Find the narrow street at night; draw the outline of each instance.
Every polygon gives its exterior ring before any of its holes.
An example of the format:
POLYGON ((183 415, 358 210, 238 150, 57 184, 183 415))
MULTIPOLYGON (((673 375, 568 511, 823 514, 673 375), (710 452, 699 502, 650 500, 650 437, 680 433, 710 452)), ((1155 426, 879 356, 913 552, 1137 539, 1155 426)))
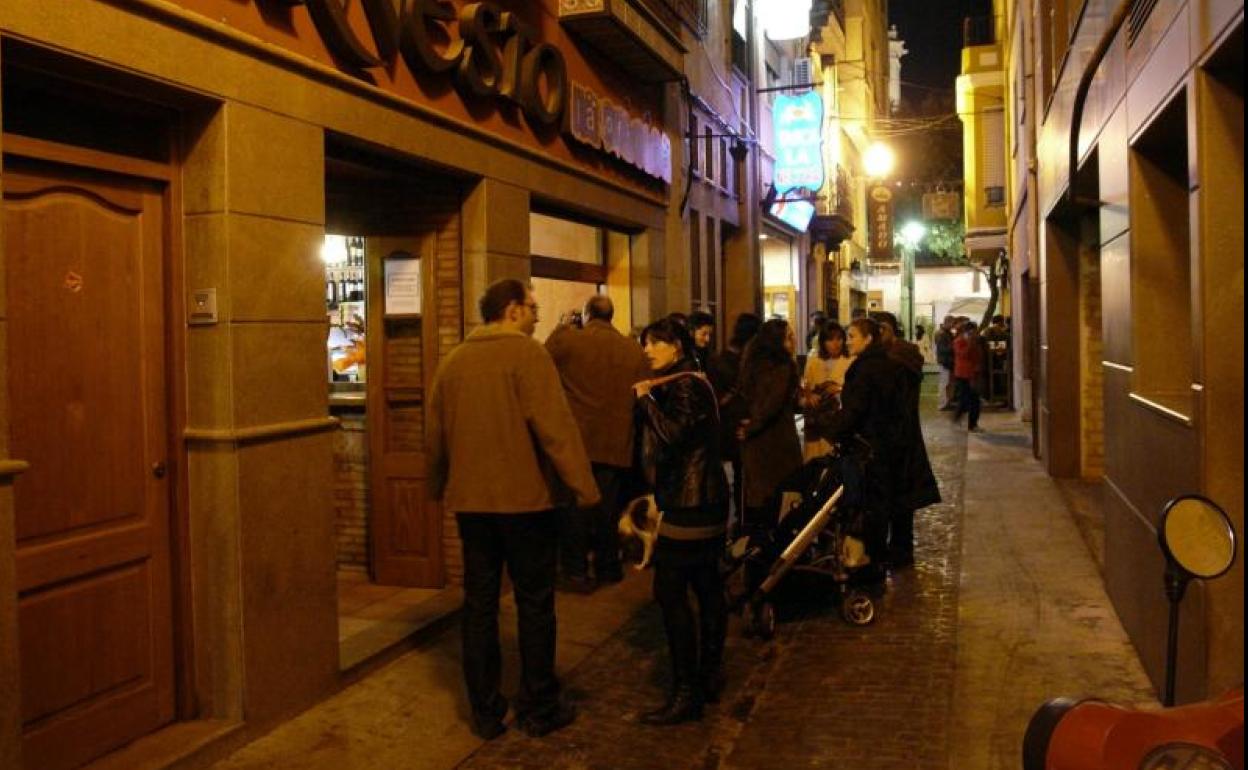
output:
MULTIPOLYGON (((662 699, 667 663, 662 623, 649 595, 649 572, 589 596, 559 594, 560 663, 566 691, 581 713, 572 726, 535 740, 514 729, 485 745, 468 732, 460 673, 457 628, 450 629, 219 763, 213 770, 380 770, 422 768, 617 770, 840 768, 847 770, 1002 770, 1019 767, 1022 734, 1037 706, 1057 695, 1094 695, 1117 703, 1156 706, 1155 696, 1101 586, 1096 565, 1057 487, 1031 458, 1029 438, 1004 415, 985 414, 988 432, 970 436, 930 407, 925 413, 925 433, 945 502, 919 513, 916 566, 892 575, 876 621, 863 629, 846 625, 833 605, 809 593, 790 598, 772 642, 744 638, 736 618, 730 626, 726 661, 729 683, 722 699, 701 722, 668 728, 641 726, 636 716, 662 699)), ((514 612, 503 612, 505 674, 515 688, 514 612)))
POLYGON ((1244 339, 1244 0, 0 0, 0 770, 1244 770, 1244 339))

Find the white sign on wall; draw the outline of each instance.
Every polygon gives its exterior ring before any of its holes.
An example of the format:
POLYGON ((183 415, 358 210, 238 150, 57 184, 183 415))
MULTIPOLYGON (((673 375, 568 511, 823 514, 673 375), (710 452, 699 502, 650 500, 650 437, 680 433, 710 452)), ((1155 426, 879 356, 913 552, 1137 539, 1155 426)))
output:
POLYGON ((384 311, 386 316, 407 315, 418 315, 422 313, 421 260, 407 252, 397 252, 384 259, 384 311))

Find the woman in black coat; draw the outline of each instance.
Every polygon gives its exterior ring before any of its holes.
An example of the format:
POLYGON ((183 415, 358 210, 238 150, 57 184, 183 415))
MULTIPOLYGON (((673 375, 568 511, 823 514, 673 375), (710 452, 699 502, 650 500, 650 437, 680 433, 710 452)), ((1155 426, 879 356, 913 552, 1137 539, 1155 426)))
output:
POLYGON ((863 487, 863 504, 866 510, 866 546, 877 571, 887 557, 888 523, 897 502, 896 498, 902 479, 900 468, 908 453, 907 374, 903 366, 889 357, 880 339, 879 325, 873 320, 862 318, 851 321, 847 337, 850 352, 857 358, 847 371, 839 410, 818 407, 806 417, 807 428, 818 437, 833 442, 846 443, 857 435, 871 446, 871 459, 867 464, 863 487))
POLYGON ((739 384, 742 355, 749 342, 755 337, 763 322, 758 316, 752 313, 740 313, 735 320, 732 335, 728 342, 726 349, 711 356, 707 370, 708 377, 715 390, 720 412, 720 449, 722 459, 730 463, 732 468, 732 489, 738 517, 744 505, 741 498, 742 470, 736 429, 739 422, 749 417, 740 393, 739 384))
POLYGON ((774 495, 779 484, 801 467, 802 461, 801 445, 796 428, 794 409, 800 380, 793 355, 796 343, 794 332, 785 320, 773 319, 766 322, 745 350, 741 367, 739 390, 747 416, 738 432, 740 438, 748 525, 767 526, 776 514, 774 495))
POLYGON ((727 615, 718 563, 723 551, 726 528, 727 486, 719 449, 719 423, 715 392, 692 358, 693 343, 685 328, 666 318, 651 325, 642 333, 642 344, 656 378, 633 385, 637 400, 639 465, 663 515, 654 552, 654 595, 662 611, 674 673, 670 697, 660 709, 641 715, 643 724, 667 725, 699 719, 704 701, 716 702, 723 685, 722 661, 727 615), (691 587, 698 600, 697 629, 688 596, 691 587))

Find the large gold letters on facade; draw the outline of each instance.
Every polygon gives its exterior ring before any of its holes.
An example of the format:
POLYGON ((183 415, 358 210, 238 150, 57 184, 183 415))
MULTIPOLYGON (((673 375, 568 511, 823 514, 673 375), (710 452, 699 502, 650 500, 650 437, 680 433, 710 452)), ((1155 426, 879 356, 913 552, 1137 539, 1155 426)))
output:
POLYGON ((571 87, 564 58, 559 49, 537 39, 537 33, 515 15, 490 2, 470 2, 458 10, 447 0, 360 0, 373 40, 371 49, 349 25, 343 0, 269 0, 287 5, 306 5, 322 41, 341 64, 358 69, 381 67, 401 57, 410 70, 438 75, 451 73, 464 91, 481 98, 498 97, 516 103, 532 122, 544 126, 559 126, 575 140, 602 149, 654 177, 670 183, 671 143, 664 133, 579 84, 571 87))
POLYGON ((567 66, 559 50, 535 40, 535 34, 514 15, 489 2, 468 3, 458 12, 445 0, 379 0, 361 0, 374 42, 371 50, 350 27, 342 0, 300 0, 308 9, 322 41, 342 64, 364 70, 390 63, 398 54, 412 71, 438 74, 453 71, 458 82, 469 92, 480 97, 499 96, 518 103, 530 119, 542 125, 557 125, 566 106, 567 66), (445 39, 447 44, 439 49, 434 40, 445 39), (457 22, 458 36, 451 30, 451 21, 457 22))

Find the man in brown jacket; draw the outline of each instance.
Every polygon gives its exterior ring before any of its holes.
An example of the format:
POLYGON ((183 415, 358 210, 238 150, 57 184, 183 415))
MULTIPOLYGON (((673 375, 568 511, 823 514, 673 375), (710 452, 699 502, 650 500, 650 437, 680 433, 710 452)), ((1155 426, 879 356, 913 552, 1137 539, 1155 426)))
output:
POLYGON ((502 733, 509 704, 499 691, 501 661, 498 624, 499 593, 504 562, 514 587, 523 671, 516 706, 517 723, 528 735, 543 735, 573 722, 576 711, 562 701, 554 667, 556 634, 554 592, 560 490, 570 490, 580 505, 594 505, 600 500, 577 426, 563 396, 557 371, 543 347, 531 338, 538 309, 526 284, 508 278, 490 286, 479 302, 483 323, 444 358, 435 377, 427 409, 428 483, 431 497, 456 514, 464 559, 463 663, 475 734, 488 740, 502 733))
POLYGON ((545 344, 558 370, 566 396, 581 433, 603 501, 598 506, 587 509, 565 507, 560 553, 566 588, 580 592, 591 592, 596 583, 614 583, 622 579, 617 523, 621 507, 622 483, 633 460, 633 384, 652 376, 640 346, 611 326, 614 310, 610 297, 596 294, 584 307, 585 325, 581 330, 572 325, 560 325, 545 344), (593 551, 594 579, 589 578, 587 553, 593 551))

